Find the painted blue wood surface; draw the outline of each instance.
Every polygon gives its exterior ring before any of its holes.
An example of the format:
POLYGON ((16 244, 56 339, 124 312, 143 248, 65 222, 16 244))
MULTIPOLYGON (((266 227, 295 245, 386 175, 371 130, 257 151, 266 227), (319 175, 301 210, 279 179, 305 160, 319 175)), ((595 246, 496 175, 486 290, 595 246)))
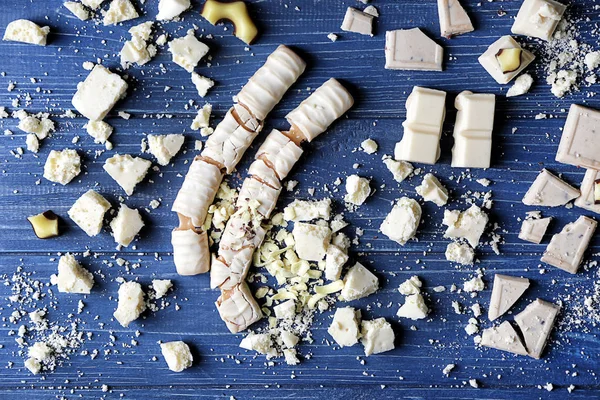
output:
MULTIPOLYGON (((164 24, 163 29, 176 37, 197 24, 211 49, 211 67, 204 62, 196 70, 218 82, 206 100, 213 104, 215 123, 231 105, 231 98, 280 42, 295 47, 308 61, 307 71, 271 115, 258 144, 271 127, 286 128, 283 116, 326 79, 335 76, 352 88, 357 103, 348 116, 312 144, 290 178, 300 182, 296 193, 283 193, 280 206, 315 189, 315 197, 332 196, 341 211, 343 192, 324 192, 324 184, 333 189, 335 179, 355 172, 372 178, 377 191, 356 213, 346 213, 346 219, 366 231, 352 257, 371 266, 381 279, 381 291, 354 304, 368 317, 386 316, 393 324, 398 337, 394 352, 363 358, 361 345, 337 350, 326 333, 331 312, 316 317, 313 343, 300 345, 300 354, 312 356, 293 368, 280 362, 268 368, 263 357, 239 350, 240 335, 229 335, 213 306, 217 293, 208 289, 208 276, 183 278, 176 275, 171 261, 169 235, 177 219, 169 210, 199 135, 188 128, 196 111, 184 107, 190 99, 202 105, 186 72, 172 62, 165 48, 147 66, 128 69, 132 84, 128 97, 117 105, 106 121, 115 127, 113 151, 95 155, 101 149, 85 132, 83 118, 67 119, 58 116, 68 110, 78 82, 87 74, 81 63, 101 58, 106 66, 118 69, 118 54, 130 26, 155 17, 157 0, 146 1, 142 18, 111 28, 77 20, 56 0, 1 0, 0 28, 21 17, 52 27, 47 48, 0 42, 0 88, 16 82, 13 92, 0 90, 0 105, 12 110, 12 99, 21 98, 21 107, 31 112, 48 111, 57 123, 57 132, 43 143, 40 153, 17 159, 8 152, 26 145, 14 119, 0 120, 0 128, 13 130, 14 136, 0 136, 0 231, 1 273, 9 277, 19 265, 43 283, 56 271, 56 253, 92 251, 96 256, 81 261, 97 275, 93 293, 84 297, 83 329, 95 335, 82 349, 104 351, 110 333, 118 338, 110 354, 91 361, 89 356, 74 355, 51 375, 32 376, 22 366, 23 357, 9 331, 18 328, 6 320, 13 310, 2 300, 0 336, 0 398, 13 399, 28 393, 29 398, 77 397, 154 399, 181 398, 293 398, 297 399, 446 398, 565 398, 569 384, 577 386, 570 398, 600 398, 598 328, 589 323, 582 329, 570 330, 561 325, 542 361, 476 348, 464 329, 470 314, 455 315, 450 304, 455 300, 467 306, 477 300, 486 308, 490 293, 489 284, 495 272, 524 275, 535 283, 514 309, 516 313, 537 296, 554 302, 574 292, 573 304, 581 305, 584 291, 592 289, 596 268, 573 276, 549 267, 546 275, 537 272, 543 246, 518 241, 519 220, 530 210, 519 201, 542 166, 563 175, 568 182, 578 186, 584 172, 553 161, 568 106, 573 102, 600 108, 600 101, 581 92, 558 99, 551 95, 539 65, 529 69, 536 79, 530 94, 507 100, 504 91, 477 63, 477 58, 495 38, 508 33, 521 1, 463 1, 476 27, 475 32, 450 40, 440 39, 435 0, 378 0, 373 3, 380 11, 374 38, 338 32, 346 7, 360 4, 355 1, 252 1, 251 10, 262 32, 258 42, 249 49, 221 26, 213 27, 199 16, 199 0, 181 22, 164 24), (381 162, 382 154, 392 154, 395 142, 401 139, 404 103, 414 84, 449 91, 441 160, 423 171, 433 171, 452 192, 448 208, 464 208, 466 191, 488 191, 473 180, 490 178, 494 204, 489 217, 502 228, 501 256, 486 245, 477 250, 488 286, 476 299, 450 292, 434 293, 433 286, 459 284, 473 275, 474 268, 456 267, 445 260, 441 210, 431 203, 423 204, 424 216, 417 241, 400 248, 377 231, 393 200, 403 195, 416 196, 413 188, 421 182, 418 176, 398 185, 381 162), (148 133, 185 133, 187 152, 174 158, 174 164, 151 173, 126 202, 129 206, 146 207, 152 199, 161 198, 159 209, 142 211, 147 224, 134 248, 117 252, 108 230, 91 239, 70 221, 65 213, 78 196, 93 187, 116 205, 123 192, 101 169, 105 159, 116 153, 140 154, 140 140, 148 133), (451 129, 455 114, 452 102, 455 93, 465 90, 498 94, 492 169, 470 171, 472 179, 457 180, 463 171, 450 168, 451 129), (419 26, 445 48, 444 73, 391 71, 384 70, 384 31, 419 26), (119 276, 149 284, 154 277, 174 279, 175 289, 165 310, 148 314, 125 330, 112 319, 119 276), (423 278, 432 312, 428 321, 399 321, 394 315, 403 298, 395 288, 414 272, 423 278), (40 177, 49 150, 75 147, 83 157, 84 172, 66 187, 55 185, 40 177), (166 368, 156 342, 182 339, 191 344, 198 359, 193 368, 177 375, 166 368), (35 241, 25 217, 50 208, 63 217, 64 235, 53 240, 35 241), (372 156, 352 151, 368 136, 379 142, 379 152, 372 156), (117 256, 142 265, 130 271, 102 263, 117 256), (138 347, 127 346, 137 329, 142 332, 138 347), (441 371, 449 362, 458 365, 448 378, 441 371), (556 389, 549 393, 537 386, 552 382, 556 389), (534 115, 543 112, 555 118, 535 121, 534 115), (330 31, 341 35, 335 44, 326 38, 330 31), (117 117, 118 110, 133 114, 129 121, 117 117), (482 387, 471 389, 467 381, 476 378, 482 387), (108 384, 112 392, 101 393, 101 384, 108 384)), ((600 17, 594 1, 573 1, 569 12, 590 17, 581 23, 582 42, 597 43, 590 35, 600 17)), ((553 234, 586 210, 561 208, 544 210, 545 215, 556 217, 550 229, 553 234)), ((59 310, 50 312, 50 319, 61 319, 76 311, 79 297, 56 294, 59 310)), ((232 181, 239 182, 254 152, 253 146, 232 181)), ((596 237, 586 258, 594 259, 600 250, 600 242, 596 237)), ((9 296, 9 287, 0 286, 0 297, 9 296)), ((564 314, 571 312, 571 302, 565 302, 564 314)))

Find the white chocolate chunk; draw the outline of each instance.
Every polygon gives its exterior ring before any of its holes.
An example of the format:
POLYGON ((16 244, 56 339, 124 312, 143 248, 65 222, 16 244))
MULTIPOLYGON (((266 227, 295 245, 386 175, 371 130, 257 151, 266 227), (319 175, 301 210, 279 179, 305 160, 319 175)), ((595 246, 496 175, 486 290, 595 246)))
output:
POLYGON ((296 222, 292 233, 295 241, 295 249, 298 256, 302 259, 310 261, 321 261, 325 257, 331 238, 332 233, 329 227, 306 223, 300 222, 296 222))
POLYGON ((191 78, 192 82, 195 86, 199 96, 203 98, 207 95, 209 89, 211 89, 214 85, 214 81, 210 79, 200 75, 192 71, 191 78))
POLYGON ((439 181, 433 174, 429 173, 424 176, 424 177, 420 186, 417 186, 415 189, 417 193, 426 201, 432 202, 440 207, 446 204, 448 200, 448 191, 439 181))
POLYGON ((553 236, 541 259, 544 262, 573 274, 577 273, 577 271, 583 259, 584 254, 592 237, 597 225, 597 221, 581 215, 576 221, 568 224, 557 234, 553 236))
POLYGON ((368 179, 361 177, 357 175, 350 175, 346 180, 345 186, 347 193, 344 198, 345 202, 351 203, 355 205, 362 205, 366 200, 370 194, 371 190, 368 179))
POLYGON ((414 29, 386 31, 385 56, 386 60, 385 69, 406 70, 423 70, 442 71, 443 55, 443 49, 418 28, 412 28, 414 29))
POLYGON ((453 135, 455 141, 452 151, 452 167, 475 168, 490 168, 492 144, 492 132, 494 124, 495 104, 495 96, 492 94, 477 94, 467 91, 463 91, 455 98, 455 106, 457 110, 457 115, 453 135))
POLYGON ((76 150, 70 149, 65 149, 61 151, 52 150, 49 154, 44 166, 44 178, 52 182, 60 183, 60 184, 65 185, 72 181, 81 171, 81 163, 80 158, 76 150))
POLYGON ((357 262, 354 266, 349 269, 344 278, 344 286, 341 292, 341 297, 346 301, 350 301, 362 298, 370 295, 378 290, 379 286, 378 278, 364 266, 357 262))
POLYGON ((6 28, 3 38, 4 41, 11 41, 46 46, 47 36, 50 31, 49 26, 41 27, 29 20, 19 19, 9 23, 6 28))
POLYGON ((27 150, 32 152, 36 154, 39 150, 40 145, 38 137, 34 134, 33 133, 29 133, 26 137, 26 142, 27 150))
POLYGON ((19 119, 19 123, 16 127, 24 132, 35 134, 37 138, 41 140, 46 138, 51 132, 55 131, 55 127, 54 122, 44 116, 40 119, 28 114, 23 110, 21 110, 15 113, 19 119))
POLYGON ((278 104, 287 90, 295 83, 298 78, 305 70, 306 64, 299 56, 286 46, 280 45, 267 59, 264 65, 257 70, 238 94, 237 97, 238 102, 246 106, 255 117, 259 120, 264 120, 269 112, 278 104))
POLYGON ((533 83, 533 79, 531 75, 526 72, 518 77, 512 87, 509 88, 506 94, 506 97, 513 97, 522 95, 527 93, 531 87, 533 83))
POLYGON ((376 142, 372 139, 369 138, 361 142, 361 148, 365 153, 369 154, 373 154, 377 152, 378 147, 377 142, 376 142))
POLYGON ((322 219, 329 220, 331 217, 331 198, 326 198, 318 201, 309 201, 297 199, 284 208, 284 220, 297 222, 298 221, 309 221, 317 219, 322 219))
POLYGON ((173 247, 173 254, 174 262, 178 274, 184 276, 195 275, 208 272, 210 268, 210 253, 208 243, 208 237, 206 231, 197 232, 191 229, 182 230, 176 229, 172 231, 171 239, 171 243, 173 247))
POLYGON ((527 219, 523 221, 519 234, 519 239, 527 241, 532 243, 539 244, 542 240, 544 236, 551 221, 552 217, 546 217, 548 218, 536 219, 527 219))
POLYGON ((198 109, 197 114, 192 122, 190 128, 193 130, 200 130, 202 136, 208 136, 215 132, 210 128, 209 124, 212 111, 212 104, 206 103, 203 107, 198 109))
POLYGON ((132 64, 143 65, 150 61, 156 51, 154 47, 153 47, 142 40, 134 40, 136 39, 125 42, 119 54, 120 56, 120 63, 123 68, 126 69, 132 64))
POLYGON ((240 190, 236 205, 238 208, 249 207, 253 209, 265 218, 269 218, 276 205, 281 189, 275 189, 251 177, 247 179, 245 179, 240 190))
POLYGON ((160 0, 158 6, 158 13, 155 19, 162 21, 167 20, 171 20, 177 17, 182 13, 188 9, 189 9, 191 5, 190 0, 160 0))
POLYGON ((600 146, 599 142, 600 136, 597 131, 597 127, 600 122, 600 111, 574 104, 573 103, 570 107, 567 119, 564 126, 559 147, 556 156, 556 161, 576 166, 580 166, 593 169, 600 170, 600 146))
POLYGON ((193 32, 189 32, 186 36, 181 37, 171 40, 168 44, 169 50, 171 53, 173 62, 180 66, 188 72, 191 73, 198 64, 201 59, 208 53, 209 47, 194 36, 193 32))
POLYGON ((146 304, 144 300, 144 293, 140 284, 136 282, 130 281, 121 284, 118 290, 118 304, 117 308, 113 314, 114 318, 124 327, 128 327, 130 323, 139 318, 140 314, 146 309, 146 304))
POLYGON ((174 341, 160 344, 162 354, 169 369, 174 372, 180 372, 190 367, 194 361, 189 346, 182 341, 174 341))
POLYGON ((297 357, 297 352, 295 349, 291 349, 287 348, 289 349, 283 349, 283 352, 285 360, 287 365, 296 365, 300 363, 299 359, 297 357))
POLYGON ((339 118, 351 108, 354 103, 354 99, 344 86, 332 77, 318 88, 296 108, 286 115, 286 119, 294 129, 298 129, 309 143, 313 140, 327 129, 333 122, 339 118))
POLYGON ((96 192, 92 190, 89 190, 77 200, 69 210, 68 215, 81 229, 85 231, 88 236, 92 237, 97 235, 101 231, 104 214, 112 207, 106 199, 96 192))
POLYGON ((488 317, 490 321, 493 321, 506 313, 519 299, 530 285, 528 278, 515 277, 506 275, 496 274, 494 278, 493 288, 490 301, 490 305, 488 311, 488 317))
POLYGON ((554 0, 524 0, 519 10, 511 29, 511 33, 534 37, 550 41, 558 24, 561 19, 566 8, 566 6, 554 0))
POLYGON ((363 12, 351 7, 348 7, 341 26, 341 30, 349 32, 360 33, 358 34, 373 36, 372 30, 374 16, 370 14, 363 12))
POLYGON ((395 338, 394 332, 389 322, 387 322, 385 318, 381 317, 374 320, 366 320, 361 322, 361 342, 364 347, 364 351, 366 356, 377 354, 389 351, 395 348, 394 342, 395 338))
POLYGON ((116 155, 107 159, 103 167, 106 172, 118 183, 127 194, 130 197, 133 193, 136 185, 142 181, 146 175, 151 165, 151 162, 140 157, 133 157, 127 154, 123 155, 116 154, 116 155))
POLYGON ((347 254, 341 249, 337 246, 333 244, 329 244, 327 248, 326 260, 325 269, 325 276, 327 280, 336 281, 340 279, 343 266, 345 265, 349 258, 347 254))
POLYGON ((446 92, 442 91, 415 86, 406 101, 407 117, 403 123, 404 133, 401 141, 396 144, 394 159, 431 164, 435 164, 440 155, 440 148, 439 143, 441 135, 443 122, 445 117, 445 104, 446 92))
POLYGON ((64 256, 60 257, 58 267, 58 275, 51 275, 51 283, 57 286, 59 292, 68 293, 89 294, 94 284, 93 275, 87 270, 81 266, 71 254, 67 254, 64 256))
POLYGON ((78 84, 77 90, 71 102, 80 114, 93 121, 99 121, 103 119, 113 107, 119 99, 125 96, 128 85, 118 74, 112 72, 101 65, 96 65, 84 81, 78 84))
POLYGON ((273 307, 273 310, 277 319, 293 319, 296 314, 296 306, 294 300, 290 299, 279 304, 273 307))
POLYGON ((472 265, 474 258, 474 251, 468 244, 464 243, 452 242, 447 247, 445 253, 446 260, 453 262, 459 263, 463 265, 472 265))
POLYGON ((44 361, 49 359, 53 355, 53 350, 47 343, 43 342, 37 342, 30 346, 27 353, 29 357, 34 359, 38 361, 44 361))
POLYGON ((505 321, 497 327, 491 327, 484 330, 482 335, 481 344, 483 346, 488 347, 521 355, 527 355, 527 351, 516 331, 508 321, 505 321))
POLYGON ((173 287, 172 281, 168 279, 153 279, 152 282, 152 288, 154 289, 155 293, 154 298, 159 299, 165 296, 169 290, 173 287))
POLYGON ((157 160, 159 164, 164 166, 168 165, 172 157, 174 157, 179 151, 184 142, 185 138, 184 135, 178 134, 170 134, 166 135, 147 135, 149 151, 157 160))
POLYGON ((261 334, 250 333, 246 337, 242 339, 239 346, 244 349, 258 352, 258 353, 266 355, 268 359, 272 358, 277 356, 277 350, 273 346, 273 340, 270 334, 263 333, 261 334))
POLYGON ((122 246, 127 247, 143 227, 144 223, 138 210, 129 208, 125 204, 121 204, 120 208, 116 217, 112 220, 110 224, 115 242, 122 246))
POLYGON ((466 12, 458 0, 437 0, 440 27, 441 35, 447 38, 469 32, 473 31, 474 28, 470 19, 466 12))
POLYGON ((399 286, 398 291, 403 295, 407 296, 420 293, 421 291, 422 283, 418 276, 413 275, 399 286))
POLYGON ((535 206, 543 206, 554 207, 561 206, 580 196, 580 191, 572 187, 562 180, 545 169, 543 169, 532 184, 521 201, 526 205, 535 206))
POLYGON ((226 324, 231 333, 237 333, 244 330, 252 324, 261 319, 263 315, 259 305, 254 298, 249 288, 244 281, 230 290, 223 291, 217 300, 216 305, 221 318, 226 324))
POLYGON ((134 19, 140 17, 137 11, 133 5, 130 0, 112 0, 108 9, 104 14, 103 21, 103 26, 114 25, 129 20, 134 19))
POLYGON ((151 37, 153 26, 154 28, 154 21, 148 21, 134 26, 127 31, 132 35, 132 40, 139 41, 149 41, 151 37))
POLYGON ((302 148, 297 145, 285 135, 279 131, 274 129, 267 137, 257 152, 256 158, 262 158, 267 160, 269 164, 274 170, 280 180, 285 179, 295 164, 299 159, 303 152, 302 148))
POLYGON ((84 21, 90 18, 90 14, 88 10, 80 3, 75 1, 68 1, 64 3, 63 2, 63 6, 69 10, 72 14, 76 16, 79 20, 84 21))
POLYGON ((490 45, 486 51, 477 60, 498 84, 505 84, 509 82, 528 66, 535 58, 533 54, 527 50, 522 48, 519 43, 514 40, 511 36, 507 35, 502 37, 490 45), (506 72, 502 72, 501 66, 496 57, 500 50, 509 50, 512 49, 516 49, 520 50, 519 64, 516 69, 506 72))
POLYGON ((97 143, 104 144, 108 140, 111 135, 113 131, 113 127, 107 123, 103 121, 89 121, 85 126, 87 133, 94 138, 94 142, 97 143))
POLYGON ((396 203, 381 225, 380 229, 382 233, 392 240, 403 246, 409 240, 415 236, 421 217, 421 207, 415 200, 407 197, 402 197, 396 203))
POLYGON ((383 159, 383 162, 387 168, 393 175, 394 180, 399 183, 403 181, 413 172, 414 168, 410 163, 403 161, 397 161, 390 158, 383 159))
POLYGON ((480 238, 484 231, 488 221, 488 217, 486 213, 482 211, 479 207, 473 204, 470 208, 465 211, 461 212, 457 210, 445 210, 444 213, 443 225, 449 226, 444 233, 444 237, 453 239, 462 238, 468 241, 472 248, 476 248, 478 246, 480 238))
POLYGON ((424 300, 423 296, 419 292, 414 294, 409 295, 405 298, 405 302, 398 310, 396 316, 404 318, 408 318, 412 320, 417 320, 426 318, 429 312, 429 310, 424 300))
POLYGON ((288 348, 294 348, 299 341, 299 337, 295 335, 291 332, 287 330, 281 329, 280 328, 279 333, 284 346, 288 348))
POLYGON ((528 350, 528 354, 532 357, 538 359, 540 358, 546 345, 555 322, 556 316, 560 310, 560 306, 538 299, 531 303, 520 313, 515 316, 515 320, 521 330, 528 350))
POLYGON ((598 184, 597 183, 600 179, 600 171, 588 169, 585 174, 580 187, 581 194, 574 202, 575 206, 586 209, 595 213, 600 214, 600 203, 597 199, 596 192, 598 184))
POLYGON ((95 10, 99 8, 102 3, 104 3, 105 0, 81 0, 82 3, 87 7, 93 10, 95 10))
POLYGON ((27 359, 24 363, 24 365, 31 373, 35 375, 38 374, 41 370, 42 366, 40 362, 34 358, 33 359, 32 357, 27 359))

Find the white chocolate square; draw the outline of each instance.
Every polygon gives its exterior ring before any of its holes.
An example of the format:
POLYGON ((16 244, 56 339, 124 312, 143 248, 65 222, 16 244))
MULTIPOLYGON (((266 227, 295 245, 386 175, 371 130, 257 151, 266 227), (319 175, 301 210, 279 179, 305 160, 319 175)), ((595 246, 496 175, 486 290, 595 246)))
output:
POLYGON ((507 35, 502 37, 488 47, 488 48, 478 59, 479 62, 494 79, 500 84, 505 84, 509 82, 530 64, 535 58, 533 54, 527 50, 522 48, 511 36, 507 35), (500 66, 496 58, 496 54, 501 50, 506 49, 512 49, 517 48, 522 50, 521 57, 521 65, 514 71, 504 73, 501 71, 500 66))
POLYGON ((547 230, 548 226, 551 221, 551 216, 546 218, 538 219, 528 219, 523 221, 519 235, 518 234, 519 239, 533 243, 538 244, 541 242, 547 230))
POLYGON ((543 169, 529 188, 522 200, 525 205, 536 206, 543 206, 554 207, 561 206, 566 204, 580 195, 579 191, 568 184, 545 169, 543 169))
POLYGON ((437 0, 440 27, 441 35, 448 38, 465 33, 475 30, 468 15, 458 0, 437 0))
POLYGON ((489 168, 491 156, 492 132, 494 123, 495 103, 495 96, 492 94, 477 94, 467 91, 463 91, 455 98, 455 106, 458 111, 453 134, 455 143, 452 152, 452 167, 475 168, 489 168))
POLYGON ((597 225, 597 221, 581 215, 575 222, 565 225, 561 232, 553 236, 548 246, 541 259, 541 261, 573 274, 577 273, 585 252, 597 225))
POLYGON ((569 110, 568 116, 565 124, 556 157, 556 161, 567 164, 600 170, 600 131, 598 127, 600 124, 600 111, 572 104, 569 110))
POLYGON ((595 196, 594 192, 596 180, 600 179, 600 171, 588 169, 585 174, 582 182, 580 186, 581 195, 575 200, 574 205, 578 207, 583 208, 596 213, 600 214, 600 204, 596 204, 595 200, 595 196))
POLYGON ((523 335, 529 356, 538 359, 541 357, 555 322, 556 316, 560 310, 560 306, 538 299, 531 303, 520 313, 514 317, 523 335))
POLYGON ((385 68, 399 70, 425 70, 442 71, 443 55, 443 50, 441 46, 436 43, 426 35, 418 28, 412 28, 414 29, 387 31, 386 34, 385 55, 386 59, 385 68))
POLYGON ((524 0, 515 19, 511 32, 515 34, 534 37, 550 41, 554 32, 566 9, 566 6, 554 0, 524 0))
POLYGON ((343 31, 358 33, 364 35, 373 36, 372 31, 372 27, 374 16, 370 14, 363 12, 351 7, 348 7, 343 21, 341 27, 343 31))

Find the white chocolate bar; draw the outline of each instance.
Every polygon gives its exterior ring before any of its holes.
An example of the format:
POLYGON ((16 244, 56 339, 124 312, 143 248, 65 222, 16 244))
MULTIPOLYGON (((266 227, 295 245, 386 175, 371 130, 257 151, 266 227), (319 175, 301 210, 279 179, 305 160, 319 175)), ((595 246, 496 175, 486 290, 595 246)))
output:
POLYGON ((299 130, 304 136, 309 143, 323 132, 337 119, 350 109, 354 103, 353 98, 346 88, 335 79, 331 78, 323 84, 316 90, 296 108, 286 115, 286 119, 291 126, 299 130))
POLYGON ((280 180, 285 179, 302 154, 303 150, 288 137, 279 131, 275 129, 267 136, 264 142, 258 150, 256 155, 256 159, 262 158, 266 158, 269 164, 274 170, 280 180))
POLYGON ((229 256, 230 260, 229 264, 219 258, 213 257, 211 266, 210 277, 210 285, 211 289, 219 288, 222 290, 228 290, 244 281, 248 273, 255 248, 253 246, 236 251, 223 251, 223 253, 230 253, 229 256))
POLYGON ((175 229, 172 231, 171 242, 173 249, 174 262, 178 274, 184 276, 195 275, 208 272, 210 265, 210 254, 208 242, 208 237, 206 231, 196 231, 192 229, 175 229))
POLYGON ((386 33, 385 56, 386 60, 385 69, 404 70, 423 70, 442 71, 443 55, 443 48, 432 40, 418 28, 411 28, 413 29, 388 31, 386 33))
POLYGON ((560 310, 560 306, 538 299, 531 303, 520 313, 514 317, 523 335, 528 351, 529 356, 538 359, 540 358, 546 345, 555 322, 557 314, 560 310))
POLYGON ((341 26, 341 30, 349 32, 360 33, 358 34, 373 36, 372 32, 372 28, 374 16, 370 14, 363 12, 351 7, 348 7, 343 21, 341 26))
POLYGON ((248 175, 258 177, 261 181, 266 183, 269 186, 275 189, 281 189, 281 182, 279 178, 273 169, 268 166, 262 159, 256 159, 250 166, 248 170, 248 175))
POLYGON ((600 111, 573 104, 570 107, 567 119, 565 123, 559 147, 556 156, 556 161, 567 164, 600 170, 600 135, 598 128, 600 121, 600 111))
POLYGON ((577 271, 597 225, 597 221, 581 215, 575 222, 567 224, 560 233, 554 235, 542 257, 541 261, 566 271, 573 274, 577 273, 577 271))
POLYGON ((500 84, 505 84, 509 82, 530 64, 535 58, 533 54, 527 50, 522 48, 519 43, 514 40, 511 36, 507 35, 502 37, 488 47, 488 48, 478 59, 479 62, 494 79, 500 84), (514 49, 521 49, 520 64, 516 70, 509 72, 503 73, 496 58, 497 53, 501 50, 514 49))
POLYGON ((554 0, 524 0, 519 10, 511 29, 511 33, 533 37, 550 41, 554 32, 566 9, 566 6, 554 0))
POLYGON ((236 205, 239 208, 246 207, 255 208, 258 213, 265 218, 269 218, 275 206, 281 190, 273 188, 265 184, 254 178, 251 177, 244 180, 242 187, 240 191, 236 205), (253 203, 258 202, 257 207, 253 207, 253 203))
POLYGON ((483 346, 488 347, 521 355, 528 355, 527 351, 516 331, 508 321, 504 321, 502 324, 496 327, 491 327, 484 330, 482 335, 481 344, 483 346))
POLYGON ((223 291, 215 303, 221 318, 226 324, 231 333, 237 333, 244 330, 248 327, 262 318, 262 312, 259 305, 254 298, 247 284, 243 282, 227 291, 223 291))
POLYGON ((218 167, 201 159, 196 157, 191 164, 187 174, 174 202, 171 210, 191 219, 192 224, 196 227, 201 227, 204 223, 207 213, 209 207, 212 203, 222 180, 223 176, 218 167))
POLYGON ((596 181, 600 179, 600 171, 588 169, 585 174, 582 182, 580 186, 581 195, 575 200, 574 205, 578 207, 583 208, 596 213, 600 214, 600 204, 596 204, 596 200, 595 191, 596 181))
POLYGON ((395 153, 395 159, 400 160, 433 164, 439 159, 440 151, 439 141, 441 136, 443 122, 445 117, 445 102, 446 92, 432 89, 415 86, 406 101, 407 117, 403 123, 404 133, 402 140, 396 144, 395 153))
POLYGON ((536 219, 527 219, 523 221, 519 235, 518 234, 519 239, 533 243, 538 244, 541 242, 547 230, 548 226, 551 221, 552 217, 546 217, 548 218, 536 219))
POLYGON ((492 133, 494 123, 495 103, 495 96, 492 94, 475 94, 469 91, 463 91, 455 98, 455 106, 457 110, 456 120, 453 134, 454 140, 454 146, 452 150, 452 167, 475 168, 489 168, 491 159, 492 133))
POLYGON ((543 206, 554 207, 561 206, 578 197, 580 194, 579 190, 572 187, 545 169, 543 169, 529 188, 522 200, 525 205, 536 206, 543 206))
POLYGON ((278 104, 285 93, 304 71, 306 64, 303 60, 290 49, 284 45, 280 45, 267 59, 264 65, 253 75, 242 89, 237 96, 237 101, 247 107, 254 116, 259 120, 264 120, 269 112, 278 104))
POLYGON ((490 305, 488 311, 488 317, 490 321, 493 321, 507 312, 517 301, 523 294, 530 285, 529 280, 525 278, 496 274, 494 278, 493 288, 490 301, 490 305))
POLYGON ((475 30, 468 15, 458 0, 437 0, 440 27, 441 35, 448 38, 475 30))

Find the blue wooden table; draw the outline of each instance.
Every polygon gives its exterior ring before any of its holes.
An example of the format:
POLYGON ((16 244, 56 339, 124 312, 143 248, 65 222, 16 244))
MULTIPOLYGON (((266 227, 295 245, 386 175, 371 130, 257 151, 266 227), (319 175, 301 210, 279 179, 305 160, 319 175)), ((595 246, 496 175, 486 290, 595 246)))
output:
MULTIPOLYGON (((336 179, 355 173, 372 178, 376 192, 357 212, 345 214, 347 221, 365 231, 351 256, 371 267, 381 279, 380 292, 355 303, 367 318, 384 316, 393 323, 397 338, 395 351, 364 358, 361 345, 340 349, 332 346, 327 331, 332 311, 317 316, 313 329, 314 342, 300 344, 301 365, 291 367, 280 361, 269 367, 264 358, 238 348, 242 335, 229 334, 213 306, 217 293, 208 288, 209 276, 178 277, 171 259, 170 233, 177 219, 169 210, 200 136, 188 128, 196 110, 186 107, 190 99, 203 104, 185 71, 173 63, 165 48, 147 66, 129 68, 130 92, 106 120, 115 127, 113 151, 106 151, 84 132, 84 118, 64 118, 77 84, 87 75, 81 63, 101 58, 104 65, 118 70, 118 54, 131 26, 155 17, 157 0, 147 0, 141 18, 112 28, 75 19, 58 0, 1 0, 0 29, 19 17, 52 27, 47 47, 0 42, 0 88, 16 83, 13 91, 0 90, 0 107, 50 113, 58 131, 43 142, 39 155, 27 152, 18 159, 10 151, 25 146, 25 135, 16 128, 17 119, 0 119, 0 128, 15 132, 10 136, 0 135, 0 275, 10 285, 0 285, 0 368, 0 399, 13 399, 24 395, 41 399, 91 397, 146 399, 217 398, 371 399, 376 398, 600 398, 598 317, 584 312, 579 322, 571 325, 599 277, 595 266, 572 276, 549 266, 541 275, 539 259, 549 237, 540 246, 519 241, 517 232, 528 208, 519 202, 542 166, 561 174, 567 182, 578 186, 584 171, 553 161, 568 107, 574 102, 600 108, 600 99, 588 96, 595 86, 559 99, 551 95, 540 63, 529 68, 536 81, 529 95, 508 99, 504 96, 507 86, 498 86, 477 62, 477 57, 499 36, 508 34, 521 1, 463 1, 477 29, 453 40, 440 39, 435 0, 378 0, 373 3, 380 11, 373 38, 339 31, 346 6, 361 6, 357 1, 251 1, 251 9, 262 35, 249 49, 222 26, 213 27, 199 16, 200 0, 181 22, 165 24, 160 28, 177 37, 196 24, 211 49, 210 67, 203 61, 196 71, 218 82, 206 100, 213 104, 215 122, 219 121, 232 103, 231 98, 279 43, 293 46, 308 62, 307 71, 273 112, 256 144, 274 127, 287 128, 283 116, 330 76, 342 80, 355 93, 356 105, 346 117, 312 144, 290 178, 300 182, 294 194, 283 193, 280 206, 295 198, 309 198, 308 189, 315 188, 315 198, 332 196, 338 210, 343 210, 343 191, 326 192, 336 179), (400 247, 378 233, 378 227, 396 198, 406 195, 416 198, 417 176, 398 185, 380 160, 401 139, 406 97, 415 84, 449 92, 441 158, 436 166, 418 166, 434 173, 451 191, 450 208, 466 208, 465 194, 492 191, 494 203, 489 215, 503 239, 498 256, 487 243, 476 250, 480 261, 475 267, 459 267, 445 260, 441 208, 426 202, 417 240, 400 247), (534 283, 513 311, 518 312, 535 297, 563 302, 562 318, 541 361, 476 347, 464 330, 471 313, 454 314, 451 303, 456 300, 466 308, 479 301, 485 309, 489 301, 491 280, 496 272, 526 276, 534 283), (84 192, 92 187, 117 205, 123 190, 102 170, 103 161, 115 153, 140 154, 140 142, 147 134, 186 133, 186 152, 175 157, 174 164, 151 172, 126 203, 141 209, 147 225, 133 247, 117 251, 107 227, 98 237, 90 238, 67 217, 67 209, 84 192), (10 333, 19 327, 8 320, 14 310, 49 306, 49 319, 66 323, 76 312, 80 298, 85 304, 78 329, 94 335, 53 373, 33 377, 22 365, 25 357, 10 333), (455 116, 453 96, 466 90, 497 94, 494 152, 491 169, 466 171, 450 168, 451 130, 455 116), (91 295, 82 297, 55 292, 25 305, 9 304, 11 275, 21 266, 30 279, 47 285, 57 266, 58 253, 73 252, 95 274, 96 284, 91 295), (383 69, 385 30, 420 27, 445 48, 443 73, 392 71, 383 69), (155 278, 173 279, 175 288, 161 311, 147 313, 125 330, 111 317, 116 304, 117 276, 147 285, 155 278), (43 165, 50 149, 76 148, 83 159, 83 173, 67 186, 56 185, 42 178, 43 165), (395 314, 403 299, 396 287, 414 273, 422 277, 431 313, 427 321, 398 320, 395 314), (160 354, 158 341, 184 340, 192 346, 197 362, 183 373, 170 373, 160 354), (64 232, 59 238, 42 241, 34 238, 26 217, 50 208, 62 217, 64 232), (432 287, 462 285, 478 268, 485 270, 486 289, 475 298, 448 290, 437 294, 432 287), (369 136, 380 144, 375 156, 354 150, 369 136), (450 362, 457 365, 447 378, 441 371, 450 362), (493 182, 487 189, 474 181, 485 177, 493 182), (116 265, 118 256, 130 262, 130 268, 116 265), (160 208, 148 209, 152 199, 161 199, 160 208), (130 112, 131 120, 118 118, 117 111, 130 112), (340 35, 335 43, 326 38, 331 31, 340 35), (468 380, 475 378, 481 387, 472 389, 468 380), (549 382, 555 386, 551 393, 541 388, 549 382), (550 118, 535 120, 538 113, 546 113, 550 118), (80 257, 88 249, 92 256, 80 257)), ((580 22, 581 42, 597 43, 590 35, 600 18, 593 1, 576 0, 568 14, 590 17, 580 22)), ((587 210, 562 208, 541 210, 554 218, 549 233, 555 233, 587 210)), ((238 184, 254 152, 250 149, 231 184, 238 184)), ((600 243, 596 236, 585 260, 597 259, 600 243)), ((536 52, 542 45, 522 38, 536 52)), ((482 329, 490 324, 482 316, 482 329)))

